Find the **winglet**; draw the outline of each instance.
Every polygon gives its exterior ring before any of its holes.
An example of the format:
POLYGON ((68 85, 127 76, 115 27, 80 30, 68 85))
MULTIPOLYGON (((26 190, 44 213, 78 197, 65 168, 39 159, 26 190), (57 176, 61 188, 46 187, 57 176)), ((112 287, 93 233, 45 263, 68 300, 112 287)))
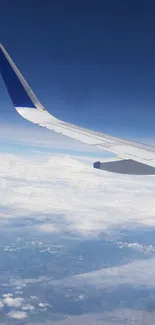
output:
POLYGON ((36 108, 40 110, 45 110, 45 109, 38 100, 37 98, 20 72, 16 66, 3 46, 0 43, 0 71, 1 73, 11 99, 15 108, 21 107, 24 108, 36 108))

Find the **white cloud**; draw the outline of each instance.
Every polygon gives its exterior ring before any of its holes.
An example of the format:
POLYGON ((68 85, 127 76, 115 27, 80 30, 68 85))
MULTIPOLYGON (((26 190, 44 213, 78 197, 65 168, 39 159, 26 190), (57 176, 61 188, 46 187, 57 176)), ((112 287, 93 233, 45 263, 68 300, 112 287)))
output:
POLYGON ((34 310, 34 306, 29 304, 25 305, 24 304, 21 308, 22 310, 26 310, 29 311, 27 310, 31 311, 34 310))
POLYGON ((45 223, 47 224, 43 224, 38 227, 40 230, 49 233, 47 232, 51 233, 55 233, 60 232, 60 228, 59 230, 58 227, 56 225, 52 224, 45 223))
POLYGON ((11 307, 21 307, 21 304, 22 306, 24 300, 22 298, 18 297, 18 298, 7 297, 3 299, 3 303, 8 306, 11 307))
MULTIPOLYGON (((56 280, 51 277, 46 277, 42 278, 42 281, 35 281, 40 283, 44 288, 52 286, 57 287, 66 288, 72 290, 75 288, 81 289, 83 291, 87 286, 92 287, 105 289, 109 290, 110 289, 114 290, 121 286, 132 286, 132 288, 155 288, 155 279, 154 275, 155 265, 155 258, 151 258, 149 259, 145 259, 139 260, 122 265, 104 268, 100 269, 96 271, 79 274, 63 278, 60 280, 56 280)), ((45 308, 48 306, 52 306, 47 303, 42 302, 38 302, 38 306, 41 308, 45 308)), ((84 300, 86 296, 82 293, 74 299, 77 301, 84 300)), ((36 301, 39 299, 35 296, 31 296, 31 301, 36 301)), ((23 282, 29 279, 22 279, 23 282)))
POLYGON ((34 301, 38 300, 38 297, 36 296, 30 296, 31 300, 35 300, 34 301))
POLYGON ((128 229, 132 224, 155 226, 155 221, 154 217, 155 211, 155 200, 153 194, 155 190, 155 177, 118 175, 94 169, 82 161, 64 155, 53 155, 45 157, 44 161, 27 158, 23 159, 14 155, 6 154, 0 154, 0 204, 1 208, 0 217, 0 221, 7 222, 13 218, 29 217, 41 222, 37 227, 38 230, 48 232, 66 231, 75 232, 83 236, 92 235, 115 228, 121 229, 121 227, 128 229))
POLYGON ((4 306, 4 305, 1 299, 0 302, 0 308, 1 310, 4 306))
POLYGON ((8 314, 9 318, 17 319, 21 319, 19 320, 27 318, 28 316, 26 312, 22 311, 10 311, 8 314))
POLYGON ((145 253, 155 252, 155 247, 152 245, 143 245, 136 243, 132 243, 117 241, 116 244, 121 248, 127 247, 130 248, 134 249, 141 252, 147 252, 145 253))
POLYGON ((38 306, 41 308, 45 308, 51 305, 47 304, 49 303, 44 303, 40 302, 42 303, 38 303, 38 306))
POLYGON ((23 294, 23 291, 19 290, 18 289, 15 293, 16 295, 20 295, 23 294))
MULTIPOLYGON (((111 289, 115 290, 122 285, 136 287, 151 288, 155 288, 155 279, 154 275, 155 263, 155 258, 151 258, 149 259, 144 259, 135 261, 122 265, 104 268, 91 272, 89 272, 63 278, 60 280, 56 280, 51 277, 44 277, 36 279, 36 283, 44 287, 49 287, 51 286, 64 288, 69 287, 72 291, 74 287, 80 289, 83 291, 85 287, 90 286, 97 288, 107 289, 111 289)), ((29 297, 32 301, 38 301, 38 303, 39 308, 45 308, 52 305, 47 304, 49 303, 39 302, 38 297, 34 296, 29 297)), ((84 300, 85 296, 82 292, 78 297, 75 298, 76 301, 84 300)), ((21 308, 24 310, 32 310, 29 304, 25 305, 23 304, 21 308)), ((31 279, 21 279, 21 282, 26 282, 32 284, 31 279)), ((12 286, 16 283, 12 282, 12 286)))
POLYGON ((3 294, 2 297, 5 298, 12 297, 14 295, 10 293, 6 293, 8 294, 3 294))
POLYGON ((88 285, 97 287, 107 289, 111 287, 114 289, 115 287, 119 287, 122 285, 131 285, 137 287, 139 286, 147 288, 151 288, 155 287, 155 279, 154 275, 155 263, 155 258, 150 259, 135 261, 124 265, 106 268, 99 270, 91 272, 81 274, 66 278, 57 282, 68 286, 69 285, 73 286, 80 288, 80 285, 83 289, 85 285, 88 285))
POLYGON ((80 301, 84 300, 85 296, 82 294, 80 295, 76 298, 75 299, 76 301, 80 301))
MULTIPOLYGON (((11 284, 15 286, 20 285, 20 287, 26 287, 27 284, 31 284, 44 281, 45 279, 46 281, 46 277, 45 276, 41 276, 37 278, 33 278, 19 279, 17 280, 11 279, 11 284)), ((32 300, 34 298, 35 300, 35 296, 31 296, 32 300)))

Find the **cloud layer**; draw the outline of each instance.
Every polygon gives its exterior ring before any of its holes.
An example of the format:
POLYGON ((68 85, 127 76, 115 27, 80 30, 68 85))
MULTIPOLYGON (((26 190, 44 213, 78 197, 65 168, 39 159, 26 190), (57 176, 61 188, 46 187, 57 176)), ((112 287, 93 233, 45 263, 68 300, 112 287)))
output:
POLYGON ((0 221, 6 222, 18 218, 20 219, 28 217, 36 220, 40 224, 36 226, 41 232, 59 232, 63 231, 70 232, 75 232, 82 235, 95 235, 104 231, 119 228, 124 229, 136 224, 154 226, 155 205, 154 193, 155 189, 155 177, 139 176, 129 176, 121 175, 95 170, 84 162, 64 155, 53 155, 45 157, 44 161, 32 159, 25 159, 9 154, 0 154, 0 204, 1 208, 0 215, 0 221))
MULTIPOLYGON (((131 285, 137 287, 142 286, 146 288, 155 288, 155 280, 154 276, 155 262, 155 258, 151 258, 149 259, 141 260, 130 263, 120 266, 106 268, 92 272, 82 274, 72 277, 68 278, 68 284, 72 283, 73 287, 75 282, 76 286, 82 285, 80 286, 88 285, 95 286, 101 288, 108 288, 112 287, 113 289, 122 285, 131 285)), ((67 280, 66 283, 67 285, 67 280)))
MULTIPOLYGON (((25 229, 27 224, 32 234, 43 234, 42 239, 51 234, 61 235, 65 233, 70 234, 74 238, 93 239, 103 233, 107 235, 104 239, 111 238, 113 244, 121 249, 128 248, 134 251, 142 252, 147 255, 140 255, 139 260, 130 262, 125 261, 123 265, 103 267, 104 263, 99 270, 89 272, 84 269, 74 275, 67 276, 66 274, 61 278, 54 279, 50 274, 42 276, 36 274, 34 278, 26 278, 26 276, 11 277, 9 284, 12 289, 11 293, 4 293, 0 298, 0 312, 7 312, 7 317, 18 320, 26 319, 37 312, 42 312, 53 307, 51 302, 35 297, 36 292, 32 290, 32 296, 28 298, 23 294, 27 288, 41 287, 41 291, 51 287, 55 292, 68 293, 70 288, 75 289, 74 303, 81 304, 87 300, 87 292, 94 297, 94 290, 114 292, 123 287, 131 287, 131 290, 144 288, 148 290, 155 288, 154 271, 155 266, 154 249, 154 243, 144 245, 135 240, 134 242, 123 241, 119 233, 128 230, 134 230, 138 227, 148 226, 154 228, 155 201, 154 197, 155 187, 155 176, 128 176, 109 173, 94 169, 83 159, 77 157, 76 159, 66 155, 51 154, 51 156, 45 155, 43 159, 40 155, 24 158, 10 154, 0 154, 0 223, 1 229, 7 225, 7 231, 15 229, 19 225, 25 229)), ((7 254, 19 254, 21 242, 16 248, 10 243, 6 243, 4 250, 7 254)), ((40 250, 45 253, 47 249, 40 241, 40 250)), ((54 248, 48 246, 48 252, 53 252, 54 248)), ((30 246, 37 247, 36 240, 30 246)))

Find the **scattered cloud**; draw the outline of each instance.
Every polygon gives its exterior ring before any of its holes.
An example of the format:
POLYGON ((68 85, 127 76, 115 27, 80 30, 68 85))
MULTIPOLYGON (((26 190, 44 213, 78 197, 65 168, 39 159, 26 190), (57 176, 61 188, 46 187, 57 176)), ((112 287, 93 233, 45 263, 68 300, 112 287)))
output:
POLYGON ((21 307, 21 304, 22 306, 24 300, 22 298, 18 297, 18 298, 7 297, 3 299, 3 303, 8 306, 11 307, 21 307))
POLYGON ((8 298, 13 296, 13 294, 9 293, 5 294, 3 294, 2 297, 4 298, 8 298))
POLYGON ((26 312, 22 311, 11 311, 7 314, 9 318, 17 319, 21 320, 27 318, 28 316, 26 312))
POLYGON ((1 310, 4 306, 4 305, 1 299, 0 302, 0 308, 1 310))
POLYGON ((25 305, 24 305, 20 308, 23 310, 30 311, 34 310, 34 306, 29 304, 25 305))
POLYGON ((75 299, 76 301, 80 301, 84 300, 85 296, 82 294, 80 295, 76 298, 75 299))
POLYGON ((7 314, 9 317, 10 318, 23 319, 27 317, 28 317, 27 311, 28 312, 32 311, 36 308, 34 306, 28 303, 25 303, 25 299, 24 299, 20 297, 13 297, 13 295, 9 293, 7 293, 2 295, 2 299, 0 301, 0 309, 1 309, 6 306, 10 308, 12 310, 7 314), (21 310, 16 310, 18 308, 21 310))
POLYGON ((15 293, 16 295, 20 295, 23 294, 23 291, 19 290, 18 289, 15 293))
POLYGON ((31 300, 37 301, 38 299, 38 297, 36 296, 30 296, 31 300))
POLYGON ((40 302, 39 304, 38 302, 38 306, 41 308, 45 308, 51 305, 48 304, 50 303, 44 303, 40 302))
POLYGON ((120 248, 124 248, 126 247, 134 249, 141 252, 147 253, 151 253, 155 252, 155 247, 152 245, 143 245, 136 243, 132 243, 117 241, 116 243, 120 248))

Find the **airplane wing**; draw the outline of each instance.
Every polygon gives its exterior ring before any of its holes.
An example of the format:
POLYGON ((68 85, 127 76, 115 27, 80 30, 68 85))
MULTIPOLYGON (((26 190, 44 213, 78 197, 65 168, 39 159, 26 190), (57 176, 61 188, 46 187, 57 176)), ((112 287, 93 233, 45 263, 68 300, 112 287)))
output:
POLYGON ((102 164, 94 164, 94 167, 119 173, 130 174, 135 174, 150 175, 155 174, 155 146, 150 146, 116 137, 103 133, 97 132, 68 123, 58 119, 48 112, 41 104, 31 89, 10 57, 2 45, 0 43, 0 71, 14 106, 18 113, 24 118, 34 123, 63 135, 82 142, 89 145, 103 150, 104 151, 108 151, 116 155, 120 159, 115 162, 110 162, 110 168, 106 161, 106 165, 102 164), (119 164, 115 164, 121 160, 119 164))

